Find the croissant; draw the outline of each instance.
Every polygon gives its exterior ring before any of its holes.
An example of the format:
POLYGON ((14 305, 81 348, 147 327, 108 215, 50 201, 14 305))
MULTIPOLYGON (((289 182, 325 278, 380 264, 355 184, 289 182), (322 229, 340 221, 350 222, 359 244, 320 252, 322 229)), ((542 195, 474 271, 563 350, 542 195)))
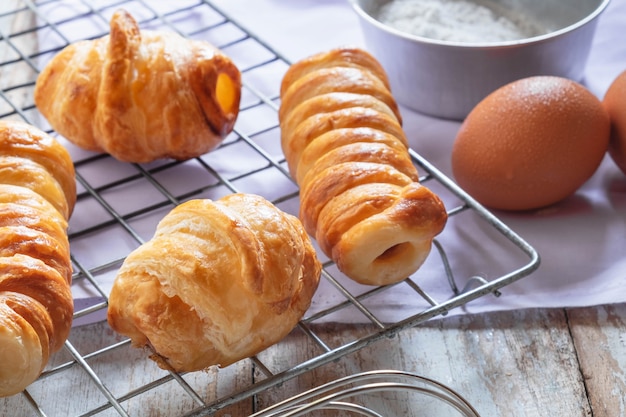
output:
POLYGON ((76 196, 74 169, 69 154, 58 142, 40 130, 21 122, 0 121, 0 396, 13 395, 23 390, 39 376, 46 365, 50 354, 59 350, 67 338, 72 324, 73 302, 70 289, 72 274, 67 228, 67 221, 74 207, 76 196))
POLYGON ((215 201, 198 199, 188 201, 176 207, 160 221, 153 238, 128 255, 116 277, 109 299, 108 322, 116 332, 130 337, 134 347, 150 346, 155 353, 151 357, 161 368, 179 371, 197 371, 216 365, 225 366, 255 354, 277 342, 289 333, 309 307, 319 282, 321 266, 310 240, 297 217, 281 211, 262 197, 249 194, 232 194, 215 201))
POLYGON ((436 194, 419 182, 418 172, 411 159, 399 109, 391 93, 386 73, 370 54, 358 48, 338 48, 327 52, 319 53, 295 63, 286 71, 281 84, 281 102, 279 113, 282 147, 290 173, 300 187, 301 206, 299 216, 307 232, 316 239, 321 250, 336 263, 339 270, 357 282, 368 285, 384 285, 400 281, 418 270, 430 252, 433 240, 445 227, 447 214, 444 204, 436 194))
POLYGON ((121 161, 143 163, 166 157, 183 160, 203 154, 217 147, 226 135, 232 131, 239 109, 241 90, 241 74, 232 60, 206 41, 186 39, 173 32, 140 30, 134 18, 125 10, 117 10, 110 20, 110 34, 101 38, 76 42, 67 46, 48 63, 37 78, 34 94, 35 105, 56 131, 78 146, 91 151, 108 153, 121 161))

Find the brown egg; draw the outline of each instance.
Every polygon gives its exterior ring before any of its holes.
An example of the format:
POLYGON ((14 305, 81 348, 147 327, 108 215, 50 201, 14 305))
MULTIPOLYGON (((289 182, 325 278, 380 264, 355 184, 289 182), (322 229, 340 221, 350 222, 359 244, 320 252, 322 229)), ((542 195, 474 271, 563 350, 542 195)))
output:
POLYGON ((551 76, 537 76, 519 80, 504 86, 489 95, 472 110, 461 126, 454 143, 451 162, 454 176, 459 185, 483 205, 496 209, 511 210, 525 210, 543 207, 560 201, 574 193, 597 169, 607 150, 610 130, 609 117, 600 100, 582 85, 567 79, 551 76))
POLYGON ((603 103, 609 114, 611 121, 611 133, 608 152, 612 159, 624 174, 626 174, 626 70, 616 77, 609 87, 603 100, 603 103))

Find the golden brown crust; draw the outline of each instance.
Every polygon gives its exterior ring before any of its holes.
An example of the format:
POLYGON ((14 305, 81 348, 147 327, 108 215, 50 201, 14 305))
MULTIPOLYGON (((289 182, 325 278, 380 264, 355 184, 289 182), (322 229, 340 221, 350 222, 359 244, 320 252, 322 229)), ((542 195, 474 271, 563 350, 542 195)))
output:
POLYGON ((157 353, 152 357, 161 367, 181 371, 196 371, 215 365, 225 366, 257 353, 286 336, 308 308, 319 281, 321 267, 309 238, 298 219, 281 211, 261 197, 243 194, 232 194, 214 202, 209 200, 191 200, 175 208, 162 219, 153 238, 130 254, 119 271, 110 295, 108 321, 114 330, 131 338, 133 346, 151 346, 157 353))
POLYGON ((389 284, 406 278, 419 268, 430 251, 433 238, 442 231, 447 219, 445 207, 439 197, 418 182, 419 176, 408 152, 408 143, 401 126, 401 116, 389 89, 385 74, 367 52, 351 49, 345 52, 335 50, 295 63, 287 72, 283 80, 280 112, 281 142, 290 172, 300 187, 301 195, 300 217, 308 233, 316 238, 321 249, 349 277, 360 283, 375 285, 389 284))
POLYGON ((380 183, 404 186, 412 182, 411 178, 390 166, 371 162, 343 162, 343 163, 328 167, 320 172, 309 172, 309 176, 301 186, 301 206, 300 215, 307 232, 315 237, 318 233, 318 217, 322 209, 338 196, 350 189, 366 184, 376 184, 380 183))
POLYGON ((343 67, 356 68, 360 70, 370 72, 382 81, 387 89, 391 89, 390 88, 386 73, 381 64, 369 53, 359 48, 351 47, 346 46, 306 57, 292 65, 282 80, 280 93, 283 95, 288 87, 294 82, 309 73, 324 68, 343 67))
POLYGON ((20 122, 0 121, 0 347, 0 397, 18 393, 37 378, 47 363, 50 354, 60 349, 67 338, 72 324, 73 302, 70 288, 72 277, 69 242, 67 235, 67 221, 76 201, 74 170, 69 154, 60 144, 40 130, 20 122))
POLYGON ((432 240, 444 227, 447 219, 441 201, 427 188, 416 182, 412 182, 401 190, 399 198, 391 206, 368 218, 345 231, 340 240, 332 249, 331 255, 340 270, 348 271, 357 278, 363 278, 361 282, 376 285, 382 285, 395 282, 415 272, 423 263, 431 250, 432 240))
POLYGON ((385 103, 394 113, 399 121, 401 116, 397 103, 383 81, 372 73, 351 67, 329 67, 307 73, 290 84, 281 97, 281 105, 279 111, 279 120, 283 120, 287 112, 310 98, 332 92, 349 92, 371 96, 385 103))
POLYGON ((333 112, 339 110, 353 108, 363 108, 376 110, 379 113, 383 113, 395 120, 400 124, 402 122, 397 119, 397 115, 383 102, 372 96, 348 92, 330 92, 312 97, 296 106, 286 113, 284 118, 281 122, 281 135, 284 137, 290 137, 292 133, 303 121, 312 116, 333 112))
POLYGON ((49 62, 38 77, 35 90, 35 104, 54 129, 73 143, 87 150, 108 153, 120 160, 131 162, 147 162, 162 158, 188 159, 214 149, 232 129, 238 114, 241 89, 240 71, 230 59, 207 42, 185 39, 172 32, 141 31, 132 16, 123 10, 117 10, 111 19, 109 35, 92 41, 80 41, 67 46, 49 62))
MULTIPOLYGON (((314 164, 326 154, 331 152, 341 147, 357 144, 362 145, 369 144, 374 145, 383 145, 394 150, 396 152, 406 154, 406 147, 403 141, 399 141, 397 137, 381 130, 369 127, 338 127, 315 137, 302 151, 299 155, 299 159, 294 176, 299 184, 301 183, 308 172, 314 165, 314 164)), ((417 170, 412 165, 404 172, 408 175, 417 178, 417 170), (408 169, 414 172, 409 174, 408 169)))
POLYGON ((54 331, 48 334, 51 351, 56 351, 60 349, 68 336, 72 321, 73 303, 71 293, 66 281, 58 272, 44 264, 41 260, 16 253, 14 256, 0 258, 0 287, 5 295, 12 293, 17 293, 21 296, 27 297, 43 306, 49 317, 54 331))
POLYGON ((281 140, 284 153, 290 169, 292 176, 296 177, 302 155, 312 143, 320 138, 326 133, 345 128, 349 129, 366 127, 378 130, 396 138, 398 142, 406 148, 408 144, 401 127, 395 119, 384 113, 366 107, 354 107, 315 114, 302 121, 288 136, 286 132, 281 140))
POLYGON ((46 198, 54 196, 50 203, 59 209, 67 220, 71 214, 76 200, 76 187, 74 167, 70 156, 66 149, 53 138, 44 132, 25 123, 12 121, 0 121, 0 156, 4 158, 4 166, 10 166, 4 173, 9 175, 0 177, 2 183, 10 183, 21 186, 39 188, 34 191, 40 192, 44 188, 61 188, 65 201, 58 201, 62 197, 54 190, 43 191, 46 198), (22 167, 14 158, 20 158, 29 168, 22 167), (42 169, 46 171, 47 175, 43 174, 42 169), (34 167, 35 163, 40 167, 34 167), (55 180, 58 185, 54 184, 55 180))
POLYGON ((0 226, 0 257, 7 257, 17 253, 40 259, 47 265, 58 272, 65 280, 70 285, 72 278, 72 268, 68 261, 69 257, 69 246, 62 236, 54 236, 50 231, 50 223, 48 220, 44 226, 37 229, 31 226, 20 225, 0 226))

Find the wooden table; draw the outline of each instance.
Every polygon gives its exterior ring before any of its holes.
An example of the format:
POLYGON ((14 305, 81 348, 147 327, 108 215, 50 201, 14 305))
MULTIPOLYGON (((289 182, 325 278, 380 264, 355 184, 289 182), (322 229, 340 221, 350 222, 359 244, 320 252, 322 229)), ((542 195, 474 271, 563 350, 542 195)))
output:
MULTIPOLYGON (((576 417, 613 417, 626 415, 626 304, 584 308, 512 311, 437 319, 415 328, 406 329, 394 337, 385 339, 287 382, 278 389, 259 394, 254 401, 261 408, 294 394, 331 380, 362 371, 384 369, 404 370, 440 381, 461 394, 485 417, 529 416, 576 417)), ((127 388, 162 377, 163 373, 142 353, 125 345, 90 365, 99 371, 98 376, 122 392, 127 388), (116 379, 127 367, 133 367, 132 378, 116 379)), ((90 409, 89 397, 98 394, 81 373, 74 377, 50 377, 33 387, 33 392, 52 410, 61 410, 58 415, 73 415, 69 409, 90 409)), ((178 416, 190 408, 190 399, 169 391, 168 384, 163 389, 157 390, 146 400, 128 403, 128 413, 134 416, 178 416)), ((316 348, 303 333, 295 333, 263 355, 268 363, 298 363, 316 348)), ((103 322, 73 329, 70 342, 82 352, 92 352, 100 347, 121 340, 103 322)), ((367 329, 359 325, 326 325, 315 329, 339 346, 367 329)), ((24 394, 0 400, 0 416, 25 416, 38 415, 24 394)), ((234 386, 244 386, 256 379, 253 361, 243 361, 219 372, 227 375, 234 386)), ((214 398, 227 388, 213 382, 212 371, 185 376, 189 384, 199 384, 203 398, 214 398)), ((389 405, 400 415, 419 415, 419 404, 406 399, 389 405)), ((251 400, 220 411, 219 415, 243 416, 254 412, 255 406, 251 400)), ((52 359, 52 365, 68 360, 68 352, 63 352, 52 359)), ((101 415, 117 415, 113 410, 107 409, 101 415)))
MULTIPOLYGON (((612 417, 625 415, 626 404, 626 304, 585 308, 517 311, 453 317, 434 320, 415 328, 407 329, 393 338, 385 339, 287 382, 279 389, 264 392, 255 399, 261 408, 322 383, 363 371, 389 369, 409 371, 444 383, 467 399, 483 417, 517 416, 612 417)), ((189 399, 167 390, 153 393, 148 401, 129 402, 128 411, 132 416, 178 416, 190 408, 189 399)), ((106 366, 99 368, 100 378, 114 380, 120 366, 134 366, 137 370, 133 374, 149 380, 159 378, 162 374, 142 352, 123 346, 115 355, 116 367, 103 358, 106 366)), ((89 352, 116 338, 104 323, 74 328, 70 340, 81 352, 89 352)), ((272 348, 270 362, 300 361, 314 349, 309 338, 295 332, 282 343, 272 348)), ((46 404, 55 402, 59 404, 87 402, 82 396, 93 395, 93 391, 84 389, 84 381, 79 377, 64 382, 68 387, 67 396, 45 399, 46 404)), ((364 330, 360 325, 330 325, 316 330, 340 345, 364 330)), ((36 415, 23 396, 0 400, 0 416, 25 416, 36 415)), ((249 383, 254 373, 251 361, 244 361, 229 369, 208 371, 229 374, 233 384, 243 386, 249 383)), ((402 415, 419 416, 418 400, 412 398, 392 403, 386 411, 402 415)), ((220 410, 219 415, 243 416, 254 412, 253 400, 220 410)), ((208 384, 202 392, 209 398, 219 394, 221 389, 231 388, 208 384)), ((122 390, 132 381, 119 380, 116 387, 122 390)), ((188 380, 208 378, 206 374, 201 373, 188 380)), ((106 415, 116 415, 111 409, 106 415)))
MULTIPOLYGON (((440 381, 460 393, 485 417, 517 416, 612 417, 626 415, 626 304, 585 308, 517 311, 445 318, 402 332, 394 338, 382 340, 336 362, 318 369, 297 379, 277 394, 258 397, 261 404, 271 404, 276 400, 316 386, 320 383, 363 371, 381 369, 405 370, 440 381)), ((311 347, 305 337, 294 337, 274 351, 274 356, 282 361, 301 356, 311 347)), ((330 326, 320 331, 332 333, 339 343, 360 331, 359 326, 330 326)), ((96 326, 76 330, 74 336, 88 340, 96 338, 100 328, 96 326)))

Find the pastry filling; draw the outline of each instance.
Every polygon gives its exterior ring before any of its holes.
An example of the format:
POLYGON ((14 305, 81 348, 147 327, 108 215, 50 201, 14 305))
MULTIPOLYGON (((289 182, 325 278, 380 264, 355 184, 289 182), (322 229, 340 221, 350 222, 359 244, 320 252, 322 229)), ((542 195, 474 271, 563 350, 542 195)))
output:
POLYGON ((237 100, 237 88, 235 83, 226 73, 220 73, 217 78, 215 90, 218 104, 225 114, 236 112, 237 100))

